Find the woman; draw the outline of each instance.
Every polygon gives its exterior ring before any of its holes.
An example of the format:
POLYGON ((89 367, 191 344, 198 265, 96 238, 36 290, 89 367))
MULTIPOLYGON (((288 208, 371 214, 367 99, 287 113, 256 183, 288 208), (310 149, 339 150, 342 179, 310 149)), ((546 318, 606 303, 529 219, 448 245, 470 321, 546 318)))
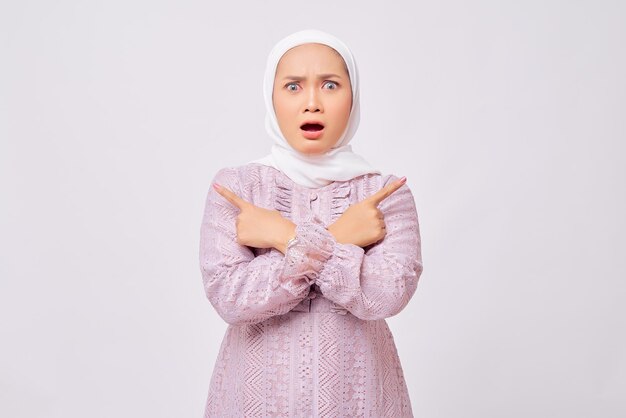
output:
POLYGON ((270 154, 241 166, 220 168, 208 193, 201 229, 200 264, 206 295, 218 314, 229 324, 216 361, 207 398, 205 417, 245 416, 316 417, 413 417, 409 396, 394 340, 385 319, 400 312, 414 295, 422 269, 420 232, 413 195, 404 180, 392 175, 383 175, 351 150, 350 142, 359 124, 359 87, 356 63, 348 47, 332 35, 316 30, 303 30, 290 35, 276 44, 268 58, 264 82, 264 95, 267 108, 266 129, 274 141, 270 154))

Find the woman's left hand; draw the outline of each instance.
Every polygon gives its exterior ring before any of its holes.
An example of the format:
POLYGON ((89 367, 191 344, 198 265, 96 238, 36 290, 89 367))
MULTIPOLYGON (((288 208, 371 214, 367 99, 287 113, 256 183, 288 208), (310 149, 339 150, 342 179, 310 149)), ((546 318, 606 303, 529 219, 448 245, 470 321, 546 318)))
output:
POLYGON ((243 199, 227 188, 214 183, 214 187, 216 191, 234 205, 241 210, 236 219, 237 242, 242 245, 259 248, 275 248, 284 253, 289 239, 295 236, 295 229, 296 225, 289 220, 283 217, 279 211, 275 210, 271 210, 259 207, 243 199))

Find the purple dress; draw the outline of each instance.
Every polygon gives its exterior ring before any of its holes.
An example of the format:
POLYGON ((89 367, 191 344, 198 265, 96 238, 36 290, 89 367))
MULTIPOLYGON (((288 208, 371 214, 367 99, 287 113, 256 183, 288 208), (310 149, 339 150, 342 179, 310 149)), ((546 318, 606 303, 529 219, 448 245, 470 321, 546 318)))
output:
POLYGON ((205 417, 413 417, 411 402, 393 337, 385 319, 401 312, 415 292, 422 269, 420 232, 414 198, 406 183, 377 205, 383 213, 387 232, 383 239, 367 247, 338 243, 327 229, 349 206, 362 200, 398 178, 393 175, 365 174, 347 181, 338 181, 313 189, 296 184, 280 170, 256 162, 236 167, 227 167, 218 171, 213 181, 228 188, 242 198, 260 207, 276 210, 296 224, 296 240, 292 241, 284 254, 275 249, 259 249, 238 244, 236 240, 236 220, 239 210, 210 186, 200 231, 200 265, 206 296, 221 318, 229 324, 225 334, 215 363, 205 408, 205 417))

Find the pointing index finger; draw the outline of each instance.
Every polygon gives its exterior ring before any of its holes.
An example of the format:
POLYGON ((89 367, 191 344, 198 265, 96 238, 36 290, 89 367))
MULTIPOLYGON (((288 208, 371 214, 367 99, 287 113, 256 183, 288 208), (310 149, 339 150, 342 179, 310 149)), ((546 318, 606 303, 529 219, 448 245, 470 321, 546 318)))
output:
POLYGON ((242 209, 249 203, 241 198, 229 189, 216 183, 214 183, 213 187, 217 192, 225 198, 231 203, 236 206, 240 209, 242 209))
POLYGON ((404 175, 401 179, 396 180, 382 188, 378 191, 369 197, 369 201, 370 200, 377 205, 381 203, 384 199, 388 197, 394 192, 399 189, 403 185, 404 185, 406 181, 406 177, 404 175))

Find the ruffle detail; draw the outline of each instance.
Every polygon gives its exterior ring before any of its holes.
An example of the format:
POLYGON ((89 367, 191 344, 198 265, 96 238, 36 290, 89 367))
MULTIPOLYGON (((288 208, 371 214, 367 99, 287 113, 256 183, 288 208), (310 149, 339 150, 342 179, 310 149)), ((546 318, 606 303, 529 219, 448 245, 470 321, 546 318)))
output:
POLYGON ((336 243, 333 253, 334 255, 332 259, 325 263, 323 270, 317 278, 316 283, 324 294, 332 295, 333 299, 340 306, 348 308, 355 294, 360 292, 361 286, 360 278, 364 253, 364 249, 354 244, 350 244, 336 243))
MULTIPOLYGON (((337 181, 328 186, 318 189, 320 195, 329 196, 329 206, 318 215, 308 210, 298 215, 298 225, 296 229, 296 238, 287 249, 285 254, 286 258, 280 281, 271 284, 276 288, 280 286, 296 296, 302 297, 307 294, 311 285, 315 283, 325 263, 333 254, 336 242, 333 236, 326 228, 326 222, 321 218, 330 219, 330 223, 335 222, 345 211, 350 205, 351 182, 347 181, 337 181)), ((285 175, 279 172, 274 175, 274 208, 284 217, 293 221, 292 209, 296 195, 301 188, 285 175)))
POLYGON ((292 220, 291 210, 293 193, 293 186, 286 179, 279 175, 276 175, 275 178, 275 209, 279 211, 286 218, 292 220))
POLYGON ((349 198, 351 190, 351 185, 349 181, 339 182, 337 187, 332 191, 332 199, 330 211, 331 223, 337 220, 345 211, 350 206, 350 202, 349 198))
POLYGON ((331 257, 336 243, 333 236, 326 229, 319 218, 313 214, 309 219, 298 224, 296 228, 296 235, 295 240, 291 241, 286 249, 284 267, 281 277, 282 277, 280 285, 296 296, 303 296, 309 289, 310 285, 315 282, 326 261, 331 257))
MULTIPOLYGON (((274 208, 280 212, 285 217, 292 220, 292 208, 295 184, 291 179, 280 173, 275 175, 275 191, 274 208)), ((331 196, 330 209, 330 219, 331 223, 337 220, 345 211, 350 205, 350 195, 352 187, 350 181, 338 181, 331 186, 328 192, 331 196)), ((324 190, 327 188, 323 187, 319 190, 324 190)))

